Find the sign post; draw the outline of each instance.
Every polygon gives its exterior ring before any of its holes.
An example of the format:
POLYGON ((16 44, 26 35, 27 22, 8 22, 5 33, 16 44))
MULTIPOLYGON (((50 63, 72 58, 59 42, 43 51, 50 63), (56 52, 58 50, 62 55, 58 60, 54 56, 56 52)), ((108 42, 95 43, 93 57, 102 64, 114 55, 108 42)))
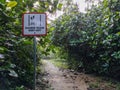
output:
POLYGON ((35 89, 36 87, 36 37, 34 35, 33 43, 34 41, 33 45, 34 43, 33 47, 34 51, 34 90, 37 90, 35 89))
POLYGON ((34 36, 33 41, 33 45, 34 53, 33 51, 34 56, 33 61, 34 59, 34 88, 33 86, 34 90, 36 90, 36 64, 37 66, 36 59, 36 47, 37 41, 36 40, 36 36, 43 36, 47 34, 47 18, 45 13, 24 13, 22 19, 22 35, 25 36, 34 36))

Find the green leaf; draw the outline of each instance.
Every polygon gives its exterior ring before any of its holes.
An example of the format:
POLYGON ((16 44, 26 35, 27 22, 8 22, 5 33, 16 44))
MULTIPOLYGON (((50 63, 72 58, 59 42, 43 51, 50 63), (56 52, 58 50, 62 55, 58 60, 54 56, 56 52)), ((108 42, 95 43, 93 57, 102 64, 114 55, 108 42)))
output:
POLYGON ((57 6, 58 10, 61 10, 63 4, 59 3, 61 4, 57 4, 59 5, 57 6))
POLYGON ((0 47, 0 53, 4 53, 7 49, 8 48, 2 47, 0 47))
POLYGON ((9 75, 13 77, 18 77, 18 75, 14 70, 10 70, 10 71, 9 75))
POLYGON ((117 32, 117 35, 120 35, 120 32, 117 32))
POLYGON ((5 3, 5 0, 0 0, 1 3, 5 3))
POLYGON ((3 5, 0 1, 0 8, 3 9, 3 5))
POLYGON ((108 1, 106 0, 104 0, 103 3, 106 8, 108 5, 108 1))
POLYGON ((25 40, 23 42, 24 45, 31 45, 33 43, 31 41, 25 40))
POLYGON ((11 7, 11 8, 16 6, 17 4, 17 2, 15 1, 10 1, 9 3, 8 1, 7 7, 11 7))

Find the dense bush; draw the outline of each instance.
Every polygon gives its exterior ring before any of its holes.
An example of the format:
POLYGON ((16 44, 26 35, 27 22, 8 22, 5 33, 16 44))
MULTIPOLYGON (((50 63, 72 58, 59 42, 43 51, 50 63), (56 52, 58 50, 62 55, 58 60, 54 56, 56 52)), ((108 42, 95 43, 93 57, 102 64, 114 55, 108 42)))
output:
POLYGON ((15 13, 15 10, 19 9, 17 8, 18 7, 14 8, 16 6, 17 2, 9 2, 15 4, 11 4, 11 6, 10 7, 8 2, 7 6, 4 4, 6 3, 1 1, 0 4, 0 89, 7 90, 11 88, 15 88, 16 86, 20 86, 22 85, 27 86, 31 85, 33 81, 32 82, 33 74, 32 53, 32 43, 31 39, 23 38, 21 35, 21 29, 22 29, 20 25, 21 23, 21 18, 18 16, 23 14, 19 13, 15 13), (12 8, 10 9, 6 10, 8 9, 6 8, 12 8))
MULTIPOLYGON (((22 14, 29 11, 30 12, 47 12, 45 11, 52 13, 53 11, 54 13, 57 8, 60 9, 62 5, 63 4, 58 4, 58 1, 49 1, 49 0, 45 2, 39 1, 36 6, 34 4, 39 0, 13 0, 0 0, 0 90, 11 90, 16 89, 14 90, 21 88, 20 90, 25 87, 27 87, 32 88, 33 84, 33 69, 34 71, 33 64, 33 42, 32 37, 23 37, 22 34, 22 14)), ((48 47, 46 47, 46 42, 49 43, 49 41, 48 37, 40 37, 42 38, 37 40, 38 42, 36 43, 40 46, 37 46, 38 50, 37 51, 37 60, 39 61, 41 57, 40 56, 41 53, 46 54, 48 54, 47 49, 48 51, 48 47), (41 45, 38 44, 40 43, 41 45)))
POLYGON ((98 6, 93 5, 90 10, 89 8, 86 13, 78 13, 74 12, 75 10, 77 11, 76 5, 74 6, 72 11, 70 13, 66 13, 54 21, 51 25, 51 29, 55 29, 53 31, 52 39, 52 43, 57 46, 61 47, 61 51, 62 49, 66 53, 66 58, 68 61, 69 67, 78 70, 82 68, 84 68, 86 72, 91 72, 104 75, 110 76, 115 78, 119 78, 120 74, 120 15, 119 4, 120 4, 119 0, 114 1, 110 2, 112 1, 103 0, 103 2, 100 2, 98 6))

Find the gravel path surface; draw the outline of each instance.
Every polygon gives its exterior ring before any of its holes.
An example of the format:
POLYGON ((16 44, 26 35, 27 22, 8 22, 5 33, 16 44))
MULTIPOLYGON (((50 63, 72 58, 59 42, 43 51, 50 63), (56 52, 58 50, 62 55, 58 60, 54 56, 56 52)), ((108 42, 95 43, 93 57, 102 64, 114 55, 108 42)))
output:
POLYGON ((87 85, 83 79, 79 80, 80 79, 76 76, 79 74, 67 73, 67 71, 58 70, 60 69, 56 67, 50 62, 48 61, 50 60, 45 60, 43 61, 45 65, 45 67, 44 68, 47 74, 48 75, 44 76, 44 79, 47 80, 53 89, 51 90, 87 90, 88 85, 87 85))

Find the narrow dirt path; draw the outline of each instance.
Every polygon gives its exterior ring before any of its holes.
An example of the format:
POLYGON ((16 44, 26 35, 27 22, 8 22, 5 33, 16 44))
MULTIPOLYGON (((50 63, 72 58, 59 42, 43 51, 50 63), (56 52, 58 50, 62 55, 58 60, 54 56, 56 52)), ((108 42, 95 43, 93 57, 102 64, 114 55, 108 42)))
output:
POLYGON ((37 82, 37 86, 36 90, 120 90, 120 88, 117 87, 117 81, 115 85, 115 81, 113 82, 112 82, 104 78, 98 77, 94 75, 87 74, 81 73, 76 72, 72 70, 66 70, 60 69, 52 64, 49 60, 43 60, 42 71, 43 69, 43 75, 38 75, 37 82))
POLYGON ((53 89, 51 90, 87 90, 88 85, 86 84, 84 80, 81 79, 80 81, 78 77, 77 79, 77 75, 68 73, 60 70, 47 60, 42 61, 44 62, 44 66, 46 66, 44 68, 47 74, 48 75, 44 76, 44 79, 48 81, 48 82, 51 86, 53 89))

